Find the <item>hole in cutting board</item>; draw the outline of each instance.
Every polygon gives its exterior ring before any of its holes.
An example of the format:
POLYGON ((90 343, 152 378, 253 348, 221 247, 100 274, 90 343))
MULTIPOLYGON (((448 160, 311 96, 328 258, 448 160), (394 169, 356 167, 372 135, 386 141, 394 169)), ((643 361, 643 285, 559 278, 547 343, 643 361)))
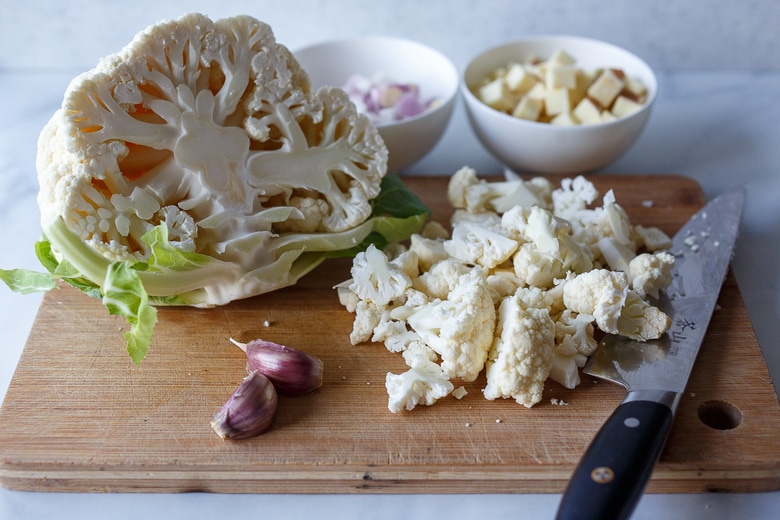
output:
POLYGON ((737 407, 727 402, 715 400, 717 401, 708 401, 702 404, 698 410, 698 417, 704 424, 711 428, 719 430, 729 430, 738 427, 742 421, 742 414, 737 407))

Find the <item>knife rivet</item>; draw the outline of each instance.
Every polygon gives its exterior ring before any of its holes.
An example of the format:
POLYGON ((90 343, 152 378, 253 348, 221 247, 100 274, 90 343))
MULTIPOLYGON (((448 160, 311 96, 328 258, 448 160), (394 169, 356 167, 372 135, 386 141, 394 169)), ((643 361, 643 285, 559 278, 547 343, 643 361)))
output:
POLYGON ((600 466, 592 470, 591 477, 593 481, 599 484, 606 484, 611 482, 614 478, 614 473, 612 469, 604 466, 600 466))
POLYGON ((639 426, 640 424, 640 420, 635 417, 629 417, 631 418, 626 418, 624 421, 624 425, 629 428, 635 428, 639 426))

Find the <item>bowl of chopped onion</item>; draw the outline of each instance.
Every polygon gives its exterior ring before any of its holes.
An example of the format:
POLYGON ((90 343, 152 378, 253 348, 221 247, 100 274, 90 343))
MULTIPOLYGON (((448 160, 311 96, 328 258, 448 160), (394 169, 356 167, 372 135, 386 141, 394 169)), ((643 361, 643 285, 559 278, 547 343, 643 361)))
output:
POLYGON ((657 80, 653 71, 643 60, 626 50, 606 42, 574 36, 539 36, 505 43, 479 53, 466 64, 462 74, 460 87, 471 127, 484 147, 507 167, 517 173, 570 175, 595 171, 617 160, 636 142, 646 125, 657 94, 657 80))
POLYGON ((427 155, 439 141, 450 121, 458 91, 458 72, 453 63, 439 51, 414 41, 393 37, 373 36, 324 42, 305 47, 294 53, 301 66, 308 74, 314 89, 324 86, 334 86, 344 89, 360 112, 364 113, 377 128, 389 151, 388 171, 393 172, 407 168, 427 155))

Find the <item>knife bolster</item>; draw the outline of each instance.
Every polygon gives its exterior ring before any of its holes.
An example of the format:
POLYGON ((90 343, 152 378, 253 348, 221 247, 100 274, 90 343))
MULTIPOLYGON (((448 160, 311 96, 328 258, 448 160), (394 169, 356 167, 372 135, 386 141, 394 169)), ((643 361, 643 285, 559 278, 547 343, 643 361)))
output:
POLYGON ((675 413, 680 401, 682 394, 674 391, 652 390, 636 390, 634 391, 629 391, 628 393, 622 402, 624 403, 638 401, 650 401, 665 405, 671 410, 673 414, 675 413))

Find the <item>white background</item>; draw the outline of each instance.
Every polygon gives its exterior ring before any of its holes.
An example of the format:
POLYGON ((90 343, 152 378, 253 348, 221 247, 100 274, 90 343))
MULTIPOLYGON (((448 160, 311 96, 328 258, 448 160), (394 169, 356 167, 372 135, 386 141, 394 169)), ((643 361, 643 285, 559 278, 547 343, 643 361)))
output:
MULTIPOLYGON (((411 38, 439 49, 461 69, 467 59, 488 45, 532 34, 574 34, 608 40, 644 58, 659 74, 659 99, 645 134, 625 156, 605 170, 616 173, 678 173, 697 179, 709 198, 741 183, 749 184, 748 206, 733 266, 764 354, 776 382, 780 376, 780 300, 778 296, 780 219, 780 144, 778 95, 780 91, 780 5, 774 0, 657 0, 653 1, 565 0, 484 0, 386 1, 328 0, 183 1, 139 0, 123 2, 72 0, 22 1, 0 0, 0 222, 0 267, 38 267, 31 250, 38 233, 34 161, 36 135, 56 108, 70 79, 129 42, 137 31, 158 20, 197 10, 214 18, 248 13, 272 25, 278 40, 294 50, 317 41, 349 36, 382 34, 411 38)), ((0 489, 0 519, 85 518, 228 518, 249 515, 284 518, 467 518, 511 515, 523 518, 552 518, 559 498, 553 495, 402 496, 132 495, 100 495, 21 493, 0 489)), ((646 495, 640 503, 634 518, 772 518, 780 508, 780 492, 759 494, 646 495)), ((501 168, 474 139, 459 104, 448 131, 433 153, 404 173, 449 175, 466 163, 482 174, 499 173, 501 168)), ((13 295, 0 286, 0 396, 5 394, 41 297, 13 295)))

